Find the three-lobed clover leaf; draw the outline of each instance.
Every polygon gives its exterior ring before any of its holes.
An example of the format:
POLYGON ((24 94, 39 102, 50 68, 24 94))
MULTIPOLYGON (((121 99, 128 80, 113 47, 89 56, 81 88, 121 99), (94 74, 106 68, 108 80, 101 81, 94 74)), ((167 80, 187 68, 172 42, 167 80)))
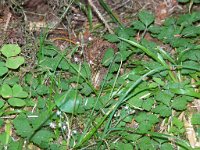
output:
POLYGON ((24 57, 20 56, 16 56, 18 57, 11 57, 7 58, 6 63, 6 67, 10 68, 11 69, 16 69, 20 67, 18 66, 20 66, 25 62, 24 57))
POLYGON ((23 64, 25 60, 24 61, 24 57, 20 56, 16 56, 21 52, 21 49, 18 44, 6 44, 1 48, 0 52, 7 58, 6 61, 5 66, 3 63, 3 67, 1 62, 0 67, 0 76, 4 75, 8 70, 8 68, 12 69, 16 69, 23 64))
POLYGON ((0 77, 7 73, 8 72, 8 68, 6 66, 5 68, 5 63, 4 62, 0 62, 0 77))
POLYGON ((22 90, 24 89, 20 86, 21 85, 16 84, 11 88, 8 84, 3 84, 1 88, 1 92, 0 92, 2 97, 6 99, 8 99, 8 103, 12 106, 17 107, 21 107, 27 104, 25 102, 22 98, 26 98, 28 95, 28 93, 22 90))
POLYGON ((2 54, 6 57, 8 58, 11 57, 18 55, 21 51, 21 49, 18 44, 5 44, 1 49, 2 54))

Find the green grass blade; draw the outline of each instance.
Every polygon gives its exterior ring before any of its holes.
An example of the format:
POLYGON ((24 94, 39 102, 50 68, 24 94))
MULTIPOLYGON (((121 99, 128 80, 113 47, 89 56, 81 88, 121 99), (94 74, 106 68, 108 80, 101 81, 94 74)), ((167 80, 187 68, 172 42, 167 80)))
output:
MULTIPOLYGON (((120 39, 123 41, 124 41, 136 47, 141 49, 143 51, 149 56, 161 64, 165 67, 166 67, 170 70, 171 67, 167 64, 159 53, 157 53, 157 55, 153 52, 147 48, 141 45, 140 44, 130 40, 128 40, 124 38, 118 37, 120 39)), ((169 71, 169 74, 170 76, 174 82, 177 82, 177 80, 174 76, 172 72, 173 71, 169 71)))
POLYGON ((134 83, 126 92, 119 100, 118 102, 111 106, 107 112, 104 116, 97 124, 97 125, 92 128, 91 131, 86 134, 78 143, 79 144, 76 144, 74 148, 79 148, 93 136, 94 134, 103 123, 110 114, 109 120, 106 122, 108 122, 106 126, 105 131, 108 131, 108 128, 112 118, 118 107, 127 100, 126 98, 134 88, 138 86, 143 80, 145 78, 148 76, 164 70, 169 69, 165 67, 160 67, 158 68, 157 68, 153 70, 149 71, 149 72, 142 76, 137 80, 134 83))
POLYGON ((105 12, 106 10, 114 22, 118 24, 121 28, 124 28, 123 24, 122 24, 116 16, 112 11, 110 7, 103 1, 105 0, 99 0, 99 2, 101 5, 105 10, 105 12))
POLYGON ((93 26, 92 20, 93 18, 92 9, 90 5, 87 7, 87 15, 89 23, 90 30, 92 30, 93 26))
POLYGON ((171 63, 175 65, 176 63, 172 57, 165 51, 160 47, 158 47, 159 52, 161 52, 161 53, 165 59, 166 59, 171 62, 171 63))

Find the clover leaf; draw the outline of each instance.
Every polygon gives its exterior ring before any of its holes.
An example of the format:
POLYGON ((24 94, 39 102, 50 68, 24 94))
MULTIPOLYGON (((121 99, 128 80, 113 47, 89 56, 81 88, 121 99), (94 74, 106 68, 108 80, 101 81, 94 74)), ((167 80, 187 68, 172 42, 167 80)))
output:
POLYGON ((2 54, 6 57, 9 58, 7 57, 12 57, 18 55, 21 51, 21 50, 18 44, 8 44, 4 45, 1 49, 2 54))

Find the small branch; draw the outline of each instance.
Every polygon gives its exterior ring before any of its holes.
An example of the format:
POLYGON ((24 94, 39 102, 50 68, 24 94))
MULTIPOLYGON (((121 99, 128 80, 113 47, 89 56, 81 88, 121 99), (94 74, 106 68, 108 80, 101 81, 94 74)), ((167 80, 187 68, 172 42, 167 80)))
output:
POLYGON ((114 34, 114 33, 110 27, 107 22, 103 17, 97 8, 92 1, 93 0, 88 0, 89 4, 93 9, 98 16, 99 18, 103 23, 107 29, 108 29, 109 33, 114 34))
POLYGON ((4 31, 6 32, 11 18, 12 14, 9 12, 7 15, 7 19, 4 27, 4 31))

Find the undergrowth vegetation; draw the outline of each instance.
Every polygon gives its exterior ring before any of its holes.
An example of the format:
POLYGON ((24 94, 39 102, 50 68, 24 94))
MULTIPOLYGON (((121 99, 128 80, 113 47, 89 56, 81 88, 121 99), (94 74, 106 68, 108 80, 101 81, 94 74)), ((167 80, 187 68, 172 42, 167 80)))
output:
POLYGON ((154 25, 154 15, 147 11, 141 11, 138 15, 138 20, 134 20, 129 28, 122 25, 114 30, 114 34, 105 34, 104 39, 117 45, 118 51, 116 52, 111 48, 107 49, 101 63, 108 70, 98 89, 94 87, 91 81, 92 77, 91 69, 89 63, 85 61, 81 62, 70 61, 79 47, 73 46, 61 51, 52 42, 48 41, 46 33, 41 34, 40 41, 40 47, 37 53, 35 68, 27 73, 22 70, 26 67, 26 63, 21 55, 21 48, 16 44, 6 44, 1 47, 0 56, 0 127, 4 129, 0 135, 0 149, 7 149, 11 150, 22 149, 33 149, 36 145, 42 149, 60 150, 73 149, 115 149, 119 150, 126 149, 156 150, 155 149, 167 150, 180 149, 193 149, 189 143, 186 132, 188 131, 187 126, 184 124, 189 121, 194 127, 198 141, 200 138, 200 113, 191 113, 187 108, 196 100, 200 98, 199 90, 200 62, 200 42, 199 38, 200 32, 200 12, 194 12, 190 14, 185 14, 175 18, 167 18, 162 26, 154 25), (137 33, 142 33, 142 38, 136 39, 137 33), (149 34, 152 38, 146 38, 149 34))

